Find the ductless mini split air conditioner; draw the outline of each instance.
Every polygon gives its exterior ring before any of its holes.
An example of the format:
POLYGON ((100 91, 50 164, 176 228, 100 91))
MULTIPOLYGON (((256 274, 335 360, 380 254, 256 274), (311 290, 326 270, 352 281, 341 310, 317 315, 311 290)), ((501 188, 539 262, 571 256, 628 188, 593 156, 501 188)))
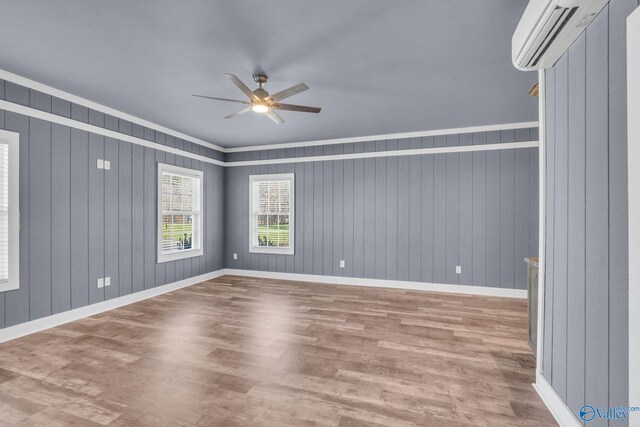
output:
POLYGON ((608 2, 608 0, 530 0, 512 38, 512 60, 515 67, 521 70, 534 70, 552 67, 556 62, 608 2))

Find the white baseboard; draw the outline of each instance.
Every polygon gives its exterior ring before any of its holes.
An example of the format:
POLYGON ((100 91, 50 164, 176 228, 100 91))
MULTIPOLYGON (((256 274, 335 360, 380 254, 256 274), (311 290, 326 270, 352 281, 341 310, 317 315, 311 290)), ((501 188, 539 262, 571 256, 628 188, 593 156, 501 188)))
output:
POLYGON ((225 274, 225 269, 215 271, 164 285, 138 292, 97 303, 34 320, 13 326, 8 327, 0 330, 0 343, 1 343, 34 333, 110 310, 179 289, 194 285, 204 281, 219 277, 225 274))
POLYGON ((527 290, 492 287, 470 286, 466 285, 444 284, 391 280, 357 278, 334 276, 315 275, 249 270, 232 269, 226 268, 225 274, 251 277, 288 280, 333 284, 376 287, 453 293, 516 298, 527 298, 527 290))
POLYGON ((536 382, 533 386, 555 419, 561 427, 582 427, 582 425, 573 413, 567 406, 545 378, 539 373, 536 375, 536 382))

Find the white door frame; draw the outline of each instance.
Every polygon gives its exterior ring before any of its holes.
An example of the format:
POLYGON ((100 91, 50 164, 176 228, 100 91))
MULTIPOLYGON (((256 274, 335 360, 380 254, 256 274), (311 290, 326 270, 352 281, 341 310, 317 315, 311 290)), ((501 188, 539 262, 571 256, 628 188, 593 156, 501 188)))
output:
MULTIPOLYGON (((638 260, 640 256, 640 192, 636 189, 640 187, 640 53, 640 8, 637 8, 627 19, 627 69, 628 157, 628 169, 629 249, 629 382, 629 406, 640 406, 640 264, 638 260)), ((630 413, 630 426, 640 426, 640 413, 630 413)))

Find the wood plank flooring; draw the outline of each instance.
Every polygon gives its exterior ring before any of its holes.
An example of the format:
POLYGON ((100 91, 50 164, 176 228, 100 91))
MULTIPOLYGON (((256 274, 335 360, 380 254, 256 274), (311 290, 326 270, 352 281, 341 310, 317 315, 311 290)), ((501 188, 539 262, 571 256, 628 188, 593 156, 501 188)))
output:
POLYGON ((527 343, 526 300, 319 284, 226 276, 35 334, 0 345, 0 425, 53 426, 81 425, 144 426, 535 426, 557 425, 531 386, 536 365, 527 343))

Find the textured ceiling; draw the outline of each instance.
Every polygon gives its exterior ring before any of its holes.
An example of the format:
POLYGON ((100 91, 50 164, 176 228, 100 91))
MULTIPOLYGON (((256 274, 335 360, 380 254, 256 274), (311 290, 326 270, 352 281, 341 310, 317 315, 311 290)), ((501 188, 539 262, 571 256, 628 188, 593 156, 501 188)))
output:
POLYGON ((252 1, 248 0, 108 0, 0 0, 0 68, 208 141, 228 147, 438 129, 537 120, 537 101, 527 94, 537 75, 514 70, 510 60, 510 38, 527 2, 523 0, 402 0, 398 1, 340 0, 309 1, 293 0, 252 1), (191 97, 193 93, 240 99, 243 95, 222 76, 225 72, 234 73, 253 88, 251 76, 257 70, 271 75, 266 89, 273 93, 303 81, 312 89, 290 98, 286 102, 323 107, 319 115, 283 111, 284 124, 278 125, 252 112, 227 121, 222 117, 238 109, 239 104, 213 102, 191 97))

